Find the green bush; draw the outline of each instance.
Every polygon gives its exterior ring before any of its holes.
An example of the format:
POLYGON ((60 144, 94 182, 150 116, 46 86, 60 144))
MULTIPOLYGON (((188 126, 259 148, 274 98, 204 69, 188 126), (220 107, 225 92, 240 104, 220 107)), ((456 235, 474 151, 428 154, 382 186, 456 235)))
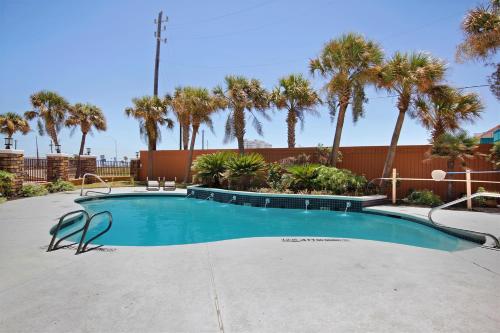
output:
POLYGON ((22 187, 21 192, 21 196, 23 197, 27 197, 42 196, 48 194, 48 191, 46 187, 42 185, 38 184, 24 184, 22 187))
POLYGON ((0 171, 0 197, 7 197, 11 195, 12 193, 12 188, 14 179, 14 175, 11 173, 1 170, 0 171))
POLYGON ((409 194, 407 198, 404 199, 404 202, 411 203, 409 204, 421 205, 425 206, 434 207, 442 204, 442 201, 440 197, 429 190, 425 189, 421 191, 414 191, 409 194))
POLYGON ((490 161, 493 165, 494 169, 500 169, 500 140, 499 142, 495 142, 490 150, 490 153, 487 157, 488 161, 490 161))
POLYGON ((278 190, 279 191, 283 190, 282 186, 282 178, 285 172, 283 168, 280 163, 270 163, 268 166, 268 171, 267 182, 270 187, 274 190, 278 190))
POLYGON ((291 179, 289 184, 285 184, 294 192, 305 191, 309 192, 312 190, 316 189, 317 183, 318 172, 319 166, 312 164, 304 164, 302 165, 297 165, 291 166, 286 170, 290 175, 291 179))
POLYGON ((48 191, 51 193, 61 192, 74 190, 75 188, 73 184, 69 182, 61 180, 56 180, 55 182, 51 183, 50 182, 47 186, 48 191))
POLYGON ((226 163, 230 157, 234 156, 234 153, 224 152, 217 152, 217 153, 201 155, 195 160, 192 168, 196 182, 200 182, 208 186, 220 187, 222 184, 223 177, 226 170, 226 163))
POLYGON ((231 188, 243 190, 261 183, 264 178, 267 165, 262 155, 255 153, 243 155, 235 154, 228 159, 225 165, 227 170, 224 173, 224 177, 229 181, 229 185, 231 188))
POLYGON ((332 194, 345 195, 351 194, 358 195, 364 194, 366 189, 367 181, 365 177, 357 175, 346 169, 339 169, 332 167, 322 166, 318 168, 317 187, 322 190, 332 193, 332 194))

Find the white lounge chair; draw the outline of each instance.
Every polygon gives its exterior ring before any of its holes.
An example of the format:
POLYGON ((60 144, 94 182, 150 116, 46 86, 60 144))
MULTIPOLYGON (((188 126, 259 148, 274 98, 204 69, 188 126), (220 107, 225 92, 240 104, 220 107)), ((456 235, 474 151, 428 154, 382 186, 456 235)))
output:
POLYGON ((166 181, 164 180, 163 186, 163 190, 166 191, 175 191, 176 187, 176 176, 173 181, 166 181))
POLYGON ((147 176, 147 181, 146 190, 149 191, 159 191, 160 189, 160 179, 156 180, 152 180, 150 181, 147 176))

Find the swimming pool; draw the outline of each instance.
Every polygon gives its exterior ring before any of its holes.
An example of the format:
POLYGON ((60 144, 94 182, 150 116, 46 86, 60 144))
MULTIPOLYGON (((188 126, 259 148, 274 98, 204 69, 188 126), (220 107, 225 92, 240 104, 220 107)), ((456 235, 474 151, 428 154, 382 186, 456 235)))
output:
MULTIPOLYGON (((110 231, 97 239, 96 244, 119 246, 152 246, 190 244, 251 237, 327 237, 363 239, 396 243, 448 251, 459 250, 477 245, 427 226, 405 220, 386 216, 362 213, 345 213, 334 211, 307 211, 294 209, 262 208, 220 203, 207 200, 192 199, 184 197, 151 195, 143 196, 109 197, 78 202, 91 215, 108 209, 113 214, 113 226, 110 231)), ((106 228, 107 222, 104 217, 92 222, 86 240, 106 228)), ((78 222, 60 230, 61 237, 80 227, 82 222, 78 222)), ((72 240, 79 241, 81 235, 77 235, 72 240)))

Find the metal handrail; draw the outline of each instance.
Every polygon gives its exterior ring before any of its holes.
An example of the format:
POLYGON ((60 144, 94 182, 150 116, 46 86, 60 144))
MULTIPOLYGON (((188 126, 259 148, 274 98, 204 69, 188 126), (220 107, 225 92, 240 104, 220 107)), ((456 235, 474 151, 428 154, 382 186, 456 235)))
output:
POLYGON ((89 218, 87 220, 83 228, 83 233, 79 243, 79 245, 75 254, 83 253, 86 252, 86 249, 89 244, 94 240, 101 236, 108 231, 109 231, 112 225, 112 216, 111 212, 107 211, 103 211, 93 215, 89 218), (96 216, 102 215, 103 214, 107 214, 109 218, 108 225, 104 230, 99 233, 88 240, 88 241, 84 243, 87 232, 91 222, 96 216))
MULTIPOLYGON (((478 197, 489 197, 500 198, 500 194, 496 193, 488 192, 477 192, 468 197, 466 196, 461 198, 444 204, 433 208, 429 211, 428 215, 428 219, 434 224, 443 227, 451 228, 447 226, 436 222, 432 218, 432 214, 438 210, 445 208, 464 201, 478 197)), ((463 229, 459 229, 469 232, 473 233, 478 234, 492 238, 495 244, 494 248, 500 248, 500 240, 495 236, 489 233, 475 231, 463 229)), ((457 229, 456 227, 452 229, 457 229)))
POLYGON ((101 177, 95 174, 91 173, 85 173, 82 180, 80 196, 86 195, 89 193, 93 193, 102 194, 106 195, 111 193, 111 186, 104 181, 101 177), (90 190, 89 190, 84 193, 83 194, 83 189, 85 182, 85 178, 88 176, 92 176, 96 178, 108 188, 108 192, 107 193, 98 191, 90 190))
POLYGON ((84 210, 77 210, 70 212, 61 216, 57 225, 54 231, 53 236, 49 245, 47 251, 48 252, 55 250, 59 248, 58 246, 60 242, 74 235, 83 230, 83 227, 67 235, 66 235, 60 239, 54 244, 55 241, 58 233, 60 231, 61 225, 63 221, 67 216, 79 213, 86 216, 86 222, 89 218, 89 214, 84 210))

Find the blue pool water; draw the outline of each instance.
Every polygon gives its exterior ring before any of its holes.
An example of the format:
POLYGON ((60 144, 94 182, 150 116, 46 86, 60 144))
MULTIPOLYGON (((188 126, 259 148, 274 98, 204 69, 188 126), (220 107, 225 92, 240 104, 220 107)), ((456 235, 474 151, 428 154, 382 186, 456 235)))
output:
MULTIPOLYGON (((96 244, 123 246, 151 246, 198 243, 250 237, 331 237, 365 239, 397 243, 428 248, 451 251, 467 248, 475 245, 432 228, 409 221, 378 215, 359 213, 346 213, 331 211, 306 211, 294 209, 285 209, 249 207, 181 197, 151 196, 139 196, 135 197, 109 197, 104 199, 79 202, 91 215, 108 209, 113 215, 113 225, 110 231, 96 240, 96 244)), ((107 222, 103 218, 92 223, 87 239, 104 229, 107 222)), ((77 223, 61 230, 61 236, 81 226, 77 223)), ((77 236, 72 240, 77 241, 81 237, 77 236)))

